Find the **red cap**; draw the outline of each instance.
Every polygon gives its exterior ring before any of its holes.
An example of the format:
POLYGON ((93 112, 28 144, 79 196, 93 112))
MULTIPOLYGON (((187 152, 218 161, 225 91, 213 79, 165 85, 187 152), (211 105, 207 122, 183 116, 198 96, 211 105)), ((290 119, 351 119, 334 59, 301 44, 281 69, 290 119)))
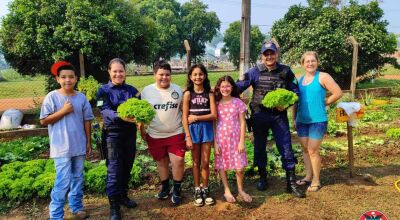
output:
POLYGON ((72 64, 66 61, 59 61, 55 63, 51 66, 51 73, 55 76, 57 76, 58 69, 63 66, 73 66, 72 64))

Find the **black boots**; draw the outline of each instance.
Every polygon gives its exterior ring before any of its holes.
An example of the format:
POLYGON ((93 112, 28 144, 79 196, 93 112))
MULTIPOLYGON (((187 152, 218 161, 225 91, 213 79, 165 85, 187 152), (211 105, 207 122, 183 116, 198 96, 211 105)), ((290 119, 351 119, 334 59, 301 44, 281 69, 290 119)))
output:
POLYGON ((133 200, 129 199, 130 198, 126 195, 128 194, 125 194, 121 197, 120 204, 128 208, 133 208, 137 207, 137 203, 133 200))
POLYGON ((266 168, 258 168, 259 175, 260 177, 259 181, 256 186, 259 191, 265 191, 267 188, 268 187, 267 178, 266 168))
POLYGON ((287 170, 286 173, 287 187, 287 191, 292 193, 295 196, 299 198, 305 198, 305 191, 301 189, 301 187, 300 186, 296 184, 296 180, 295 171, 294 169, 292 170, 287 170))
POLYGON ((121 220, 120 205, 120 197, 118 196, 111 196, 113 197, 109 197, 110 211, 110 215, 109 219, 112 220, 121 220))

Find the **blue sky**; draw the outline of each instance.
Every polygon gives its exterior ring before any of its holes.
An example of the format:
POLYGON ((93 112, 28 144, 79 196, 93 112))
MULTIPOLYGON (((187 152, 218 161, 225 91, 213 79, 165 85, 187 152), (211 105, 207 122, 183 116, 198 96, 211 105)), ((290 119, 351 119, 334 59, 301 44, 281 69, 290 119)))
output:
MULTIPOLYGON (((273 23, 277 20, 283 17, 283 16, 291 5, 298 4, 307 5, 307 0, 281 0, 277 1, 259 0, 251 0, 252 6, 252 14, 251 21, 252 25, 258 25, 263 33, 268 33, 273 23)), ((232 21, 240 20, 241 14, 241 4, 242 0, 201 0, 208 5, 210 11, 215 11, 221 21, 221 31, 223 32, 232 21)), ((389 22, 388 31, 393 33, 400 34, 400 5, 398 0, 382 0, 380 4, 382 9, 384 10, 384 19, 389 22)), ((12 0, 0 0, 0 17, 4 16, 8 11, 7 4, 12 0)), ((189 0, 176 0, 181 3, 188 1, 189 0)), ((368 0, 359 0, 360 3, 368 2, 368 0)))

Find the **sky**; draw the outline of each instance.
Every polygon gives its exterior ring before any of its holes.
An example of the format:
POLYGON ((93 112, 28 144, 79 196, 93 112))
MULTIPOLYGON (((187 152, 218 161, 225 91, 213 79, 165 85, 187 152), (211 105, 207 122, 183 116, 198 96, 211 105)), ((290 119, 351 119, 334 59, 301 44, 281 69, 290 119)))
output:
MULTIPOLYGON (((277 1, 259 0, 251 0, 252 7, 251 10, 252 15, 251 18, 251 25, 258 25, 263 33, 267 34, 275 21, 278 20, 284 16, 290 6, 296 4, 307 5, 307 0, 281 0, 277 1)), ((241 4, 242 0, 201 0, 209 6, 209 11, 215 11, 221 22, 221 32, 225 31, 230 23, 241 19, 241 4)), ((380 6, 384 11, 384 19, 389 22, 388 31, 396 34, 400 34, 400 7, 399 0, 381 0, 380 6)), ((0 17, 2 17, 8 13, 8 9, 7 4, 12 0, 0 0, 0 17)), ((183 3, 190 0, 177 0, 178 2, 183 3)), ((369 0, 357 0, 361 3, 365 3, 369 0)))

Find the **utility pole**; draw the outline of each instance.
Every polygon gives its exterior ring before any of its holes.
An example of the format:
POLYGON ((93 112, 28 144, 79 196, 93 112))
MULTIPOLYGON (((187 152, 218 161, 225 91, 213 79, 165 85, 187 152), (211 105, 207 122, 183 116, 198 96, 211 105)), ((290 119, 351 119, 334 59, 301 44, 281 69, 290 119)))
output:
POLYGON ((239 75, 239 79, 242 80, 244 79, 244 75, 245 71, 249 68, 250 58, 250 32, 251 4, 251 0, 242 0, 242 8, 241 27, 240 48, 240 54, 239 75))

